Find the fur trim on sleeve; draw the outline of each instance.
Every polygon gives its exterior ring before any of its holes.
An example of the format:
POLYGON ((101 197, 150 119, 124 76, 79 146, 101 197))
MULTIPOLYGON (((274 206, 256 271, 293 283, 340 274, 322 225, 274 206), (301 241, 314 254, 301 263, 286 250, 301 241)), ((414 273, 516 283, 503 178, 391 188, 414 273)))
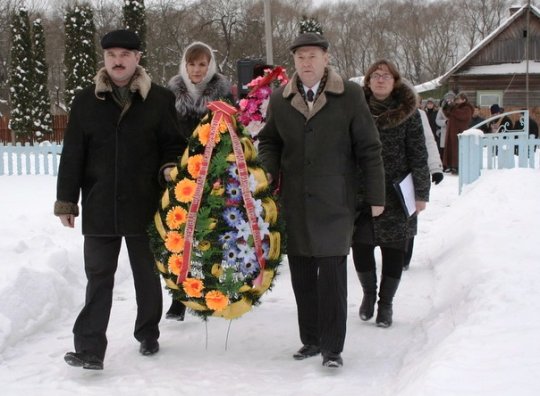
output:
POLYGON ((78 205, 71 202, 61 201, 56 201, 54 204, 54 215, 58 216, 62 215, 71 214, 75 216, 79 216, 79 209, 78 205))

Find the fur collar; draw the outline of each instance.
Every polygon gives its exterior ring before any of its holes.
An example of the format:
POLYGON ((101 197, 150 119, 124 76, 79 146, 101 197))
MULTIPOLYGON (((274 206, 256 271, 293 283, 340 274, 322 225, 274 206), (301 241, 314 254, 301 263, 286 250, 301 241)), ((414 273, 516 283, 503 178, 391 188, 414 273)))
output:
MULTIPOLYGON (((417 95, 413 87, 407 82, 403 80, 402 84, 394 89, 391 94, 391 98, 393 103, 392 107, 374 119, 376 124, 379 129, 388 129, 398 126, 411 116, 417 109, 417 95)), ((370 99, 373 95, 373 94, 370 88, 364 85, 364 91, 368 104, 370 103, 370 99)))
POLYGON ((189 81, 188 77, 185 78, 180 74, 173 77, 168 83, 168 87, 174 94, 176 98, 175 105, 178 114, 182 117, 187 115, 199 118, 208 111, 207 106, 209 102, 223 98, 229 97, 231 92, 231 84, 222 74, 215 73, 210 80, 205 84, 203 89, 198 96, 194 97, 192 93, 189 89, 186 80, 189 81))
MULTIPOLYGON (((147 73, 141 66, 137 66, 134 74, 129 84, 129 88, 131 92, 138 92, 144 101, 146 98, 151 87, 151 80, 147 73)), ((105 100, 105 93, 113 91, 113 84, 105 68, 101 68, 98 72, 95 78, 95 95, 98 99, 105 100)))
POLYGON ((311 111, 298 90, 297 84, 298 74, 295 72, 290 80, 285 87, 282 94, 283 98, 288 98, 292 96, 291 105, 305 116, 308 121, 311 118, 324 107, 327 101, 326 93, 341 94, 344 92, 344 84, 343 80, 332 68, 328 68, 328 76, 326 84, 323 90, 315 102, 311 111))

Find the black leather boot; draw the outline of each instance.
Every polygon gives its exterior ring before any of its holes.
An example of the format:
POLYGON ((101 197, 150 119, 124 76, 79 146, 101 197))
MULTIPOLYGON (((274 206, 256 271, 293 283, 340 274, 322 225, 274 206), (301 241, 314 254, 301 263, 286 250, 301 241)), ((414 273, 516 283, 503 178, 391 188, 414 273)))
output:
POLYGON ((363 291, 363 297, 362 302, 359 309, 359 315, 362 321, 366 321, 372 318, 374 314, 374 308, 376 300, 377 286, 377 276, 375 271, 370 271, 366 272, 357 272, 358 277, 360 281, 363 291))
POLYGON ((377 327, 389 328, 392 324, 392 318, 393 312, 392 307, 393 303, 393 299, 400 283, 400 279, 398 279, 383 275, 379 292, 378 311, 376 321, 377 327))
POLYGON ((184 304, 178 301, 173 299, 170 307, 166 314, 166 319, 176 320, 181 321, 183 321, 185 316, 185 312, 186 308, 184 304))

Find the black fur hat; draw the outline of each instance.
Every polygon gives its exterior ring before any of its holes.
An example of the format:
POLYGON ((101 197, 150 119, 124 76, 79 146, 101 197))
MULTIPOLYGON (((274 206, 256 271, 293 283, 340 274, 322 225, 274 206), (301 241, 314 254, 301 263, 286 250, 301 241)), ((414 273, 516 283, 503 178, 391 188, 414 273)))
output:
POLYGON ((105 34, 101 40, 101 45, 102 49, 115 48, 122 48, 130 50, 141 50, 141 41, 137 34, 131 31, 127 30, 116 30, 105 34))

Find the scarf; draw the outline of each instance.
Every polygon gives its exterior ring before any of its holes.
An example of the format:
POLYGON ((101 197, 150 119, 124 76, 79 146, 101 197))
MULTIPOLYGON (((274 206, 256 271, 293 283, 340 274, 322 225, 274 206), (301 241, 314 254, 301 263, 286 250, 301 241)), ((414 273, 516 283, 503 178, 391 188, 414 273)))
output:
MULTIPOLYGON (((313 103, 315 102, 318 97, 323 91, 326 85, 326 84, 328 77, 328 68, 325 68, 325 70, 320 82, 318 89, 314 96, 313 103)), ((296 81, 298 91, 306 103, 307 103, 306 93, 304 91, 303 84, 299 77, 296 81)))

